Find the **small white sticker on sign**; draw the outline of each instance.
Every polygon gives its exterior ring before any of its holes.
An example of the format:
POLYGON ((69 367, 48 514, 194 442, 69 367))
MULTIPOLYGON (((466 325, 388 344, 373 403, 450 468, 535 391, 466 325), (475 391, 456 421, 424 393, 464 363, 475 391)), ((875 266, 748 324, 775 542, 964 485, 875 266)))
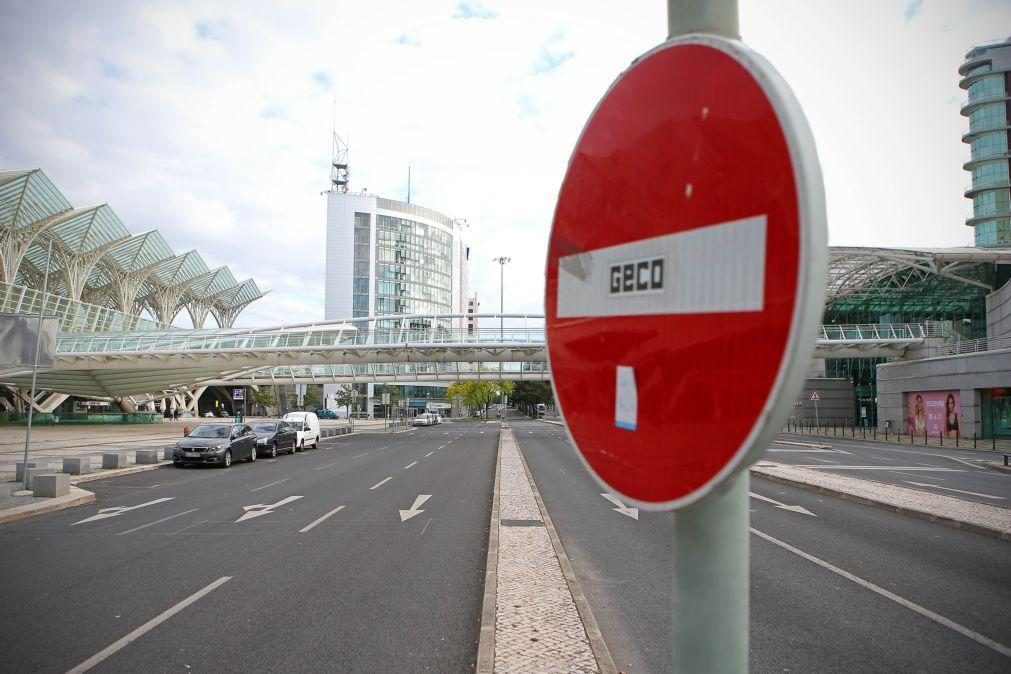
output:
POLYGON ((616 392, 615 425, 620 428, 635 431, 637 424, 637 391, 634 367, 618 365, 616 375, 616 392))

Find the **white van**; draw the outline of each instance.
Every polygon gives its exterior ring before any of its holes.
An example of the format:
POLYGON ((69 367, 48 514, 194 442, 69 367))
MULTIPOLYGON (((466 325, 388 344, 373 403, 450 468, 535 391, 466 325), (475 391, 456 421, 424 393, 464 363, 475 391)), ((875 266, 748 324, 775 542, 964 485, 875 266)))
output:
POLYGON ((289 412, 283 416, 283 420, 287 422, 293 426, 297 432, 297 443, 300 450, 304 451, 308 442, 315 448, 319 448, 320 436, 320 425, 317 415, 313 412, 289 412))

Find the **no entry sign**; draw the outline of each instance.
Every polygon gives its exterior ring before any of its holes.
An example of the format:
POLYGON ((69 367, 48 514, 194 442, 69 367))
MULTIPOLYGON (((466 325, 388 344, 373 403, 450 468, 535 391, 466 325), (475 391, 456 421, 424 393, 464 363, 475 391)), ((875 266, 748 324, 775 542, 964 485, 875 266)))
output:
POLYGON ((739 42, 711 36, 692 36, 667 42, 642 56, 618 77, 590 117, 572 155, 556 207, 547 260, 546 305, 548 350, 555 394, 574 442, 592 473, 607 486, 645 508, 670 509, 692 504, 714 490, 725 478, 757 457, 790 409, 810 361, 824 293, 826 233, 823 188, 811 134, 790 89, 766 61, 739 42))

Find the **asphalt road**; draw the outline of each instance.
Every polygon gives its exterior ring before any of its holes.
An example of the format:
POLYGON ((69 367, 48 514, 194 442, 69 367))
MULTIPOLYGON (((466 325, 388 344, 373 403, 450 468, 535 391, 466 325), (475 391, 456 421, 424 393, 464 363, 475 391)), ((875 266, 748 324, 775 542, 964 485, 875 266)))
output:
POLYGON ((313 672, 326 671, 470 671, 476 657, 498 429, 496 424, 454 423, 396 434, 357 435, 324 441, 323 449, 229 468, 167 468, 88 484, 99 502, 0 527, 0 600, 7 609, 0 615, 5 671, 64 672, 113 647, 93 672, 215 671, 313 672))
MULTIPOLYGON (((877 509, 753 478, 751 557, 751 665, 753 671, 860 672, 933 671, 1007 672, 1011 666, 1011 586, 1007 580, 1010 544, 877 509), (799 506, 814 514, 786 510, 778 505, 799 506)), ((618 668, 627 672, 663 672, 671 670, 672 542, 673 514, 640 511, 635 519, 616 510, 619 506, 601 495, 605 491, 592 480, 570 446, 562 427, 529 421, 513 421, 514 432, 618 668)))
POLYGON ((823 472, 891 483, 908 488, 1011 508, 1011 474, 997 471, 984 464, 1002 459, 1000 454, 991 451, 903 445, 850 438, 822 437, 782 434, 781 440, 830 446, 830 449, 811 449, 792 444, 773 443, 767 451, 766 458, 772 461, 816 469, 823 472))

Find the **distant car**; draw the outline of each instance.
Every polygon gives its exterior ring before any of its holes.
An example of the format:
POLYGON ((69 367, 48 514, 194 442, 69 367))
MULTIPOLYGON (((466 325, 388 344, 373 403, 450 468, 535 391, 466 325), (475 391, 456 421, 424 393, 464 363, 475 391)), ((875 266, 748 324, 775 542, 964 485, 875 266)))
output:
POLYGON ((281 420, 252 421, 250 425, 257 437, 257 454, 263 456, 276 457, 279 450, 293 455, 298 450, 298 441, 296 429, 285 421, 281 420))
POLYGON ((428 414, 418 414, 412 421, 412 426, 428 426, 434 423, 428 414))
POLYGON ((443 423, 443 419, 442 415, 437 413, 434 413, 430 415, 434 420, 434 423, 437 425, 443 423))
POLYGON ((317 409, 315 412, 319 419, 333 420, 338 418, 336 413, 328 409, 317 409))
POLYGON ((257 457, 256 435, 250 426, 245 424, 215 423, 205 423, 196 427, 188 435, 177 442, 173 454, 173 464, 179 468, 189 464, 217 465, 229 468, 233 461, 244 459, 251 462, 255 461, 257 457))
POLYGON ((218 416, 221 417, 228 417, 232 415, 222 407, 219 411, 218 416))
POLYGON ((536 405, 536 409, 538 416, 541 417, 545 415, 547 411, 546 404, 542 403, 536 405))
POLYGON ((206 411, 203 416, 206 418, 212 418, 214 417, 214 413, 211 411, 206 411))
POLYGON ((299 450, 305 451, 307 443, 311 442, 314 448, 319 448, 320 436, 321 436, 319 420, 316 414, 312 412, 288 412, 282 419, 294 427, 298 435, 299 450))

